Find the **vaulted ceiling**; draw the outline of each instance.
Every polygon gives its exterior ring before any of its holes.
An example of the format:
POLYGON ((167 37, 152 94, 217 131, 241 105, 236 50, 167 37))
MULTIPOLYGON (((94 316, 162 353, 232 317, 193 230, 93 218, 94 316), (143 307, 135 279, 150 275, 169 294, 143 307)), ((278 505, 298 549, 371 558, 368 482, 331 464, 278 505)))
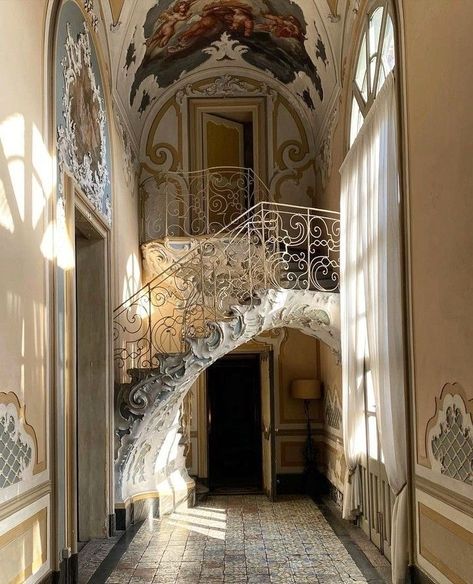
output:
POLYGON ((135 142, 139 144, 142 131, 153 103, 178 82, 204 69, 214 69, 231 63, 241 69, 257 71, 277 83, 284 84, 298 100, 313 121, 315 135, 320 139, 338 97, 343 56, 343 38, 353 18, 349 0, 201 0, 103 0, 102 8, 111 60, 115 99, 129 123, 135 142))

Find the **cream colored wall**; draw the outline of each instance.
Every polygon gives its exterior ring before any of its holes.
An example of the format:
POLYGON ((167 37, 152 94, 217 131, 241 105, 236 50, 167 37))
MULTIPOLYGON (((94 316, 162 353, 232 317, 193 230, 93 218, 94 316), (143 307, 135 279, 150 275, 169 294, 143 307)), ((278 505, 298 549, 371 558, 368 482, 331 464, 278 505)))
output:
POLYGON ((403 2, 405 77, 407 193, 409 204, 412 358, 413 416, 417 444, 413 453, 416 479, 414 514, 416 518, 417 564, 437 581, 469 581, 471 574, 465 578, 465 559, 473 553, 473 493, 471 484, 445 476, 429 450, 433 434, 428 430, 443 422, 445 428, 445 415, 440 406, 448 392, 464 404, 466 412, 463 418, 464 429, 470 424, 473 407, 473 312, 471 307, 473 272, 471 268, 473 200, 471 194, 473 175, 471 156, 473 149, 473 112, 471 105, 473 78, 470 59, 473 52, 473 5, 467 0, 455 2, 433 2, 418 0, 403 2), (448 383, 457 383, 448 387, 441 400, 442 388, 448 383), (439 536, 443 542, 441 551, 437 545, 439 536), (462 550, 461 558, 457 557, 456 550, 462 550), (440 407, 436 415, 436 399, 440 407))
POLYGON ((50 208, 53 164, 47 142, 47 131, 44 118, 43 73, 43 25, 46 1, 40 0, 27 4, 13 0, 6 0, 1 3, 0 34, 0 53, 2 57, 2 84, 0 106, 0 303, 0 403, 13 400, 4 393, 14 393, 25 416, 20 428, 22 435, 28 423, 34 443, 33 454, 36 463, 33 471, 25 471, 20 482, 0 490, 0 573, 7 576, 7 582, 34 574, 37 579, 48 570, 51 562, 48 532, 51 519, 50 454, 48 443, 49 433, 49 362, 50 352, 48 292, 49 274, 47 235, 50 229, 50 208), (27 498, 20 496, 28 490, 30 494, 27 498))
MULTIPOLYGON (((320 369, 319 343, 316 338, 310 337, 295 329, 284 329, 284 334, 275 366, 277 374, 277 386, 278 390, 275 396, 276 474, 295 474, 302 473, 304 469, 304 446, 307 434, 307 425, 303 401, 294 399, 291 394, 291 382, 296 379, 320 379, 320 369)), ((322 442, 323 421, 322 404, 321 399, 311 402, 310 409, 311 425, 319 461, 322 442)))
POLYGON ((113 186, 114 192, 113 227, 113 238, 114 250, 113 254, 115 275, 113 298, 112 304, 114 309, 125 301, 141 287, 141 253, 139 247, 139 210, 137 190, 137 175, 131 175, 124 161, 127 155, 124 148, 123 129, 117 121, 116 117, 111 112, 112 120, 110 126, 114 148, 113 153, 113 186))
POLYGON ((22 403, 35 400, 35 407, 30 406, 28 417, 40 440, 38 456, 44 462, 46 454, 45 410, 47 362, 45 352, 48 265, 42 247, 48 223, 48 207, 52 186, 52 163, 46 143, 44 128, 42 90, 43 43, 41 23, 43 19, 44 2, 37 2, 27 11, 13 0, 2 3, 1 33, 2 76, 8 83, 2 82, 2 97, 0 105, 0 262, 2 277, 0 281, 1 298, 0 327, 2 333, 0 349, 3 366, 0 371, 0 391, 14 391, 22 403), (32 29, 19 48, 17 31, 23 28, 32 29), (39 99, 30 99, 35 94, 39 99))

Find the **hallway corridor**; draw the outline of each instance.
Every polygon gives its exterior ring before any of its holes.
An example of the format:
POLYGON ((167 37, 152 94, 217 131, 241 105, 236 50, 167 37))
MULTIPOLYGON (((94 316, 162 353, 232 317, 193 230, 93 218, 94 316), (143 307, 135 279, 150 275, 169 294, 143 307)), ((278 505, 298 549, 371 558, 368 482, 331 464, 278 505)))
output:
MULTIPOLYGON (((321 511, 308 497, 289 497, 273 504, 264 496, 210 497, 204 504, 191 509, 183 509, 161 520, 143 523, 127 547, 123 546, 117 551, 117 545, 89 582, 93 584, 106 582, 110 584, 238 583, 259 584, 273 583, 284 584, 380 583, 384 581, 348 536, 342 537, 351 549, 355 548, 356 563, 321 511)), ((81 572, 87 568, 82 565, 81 572)))

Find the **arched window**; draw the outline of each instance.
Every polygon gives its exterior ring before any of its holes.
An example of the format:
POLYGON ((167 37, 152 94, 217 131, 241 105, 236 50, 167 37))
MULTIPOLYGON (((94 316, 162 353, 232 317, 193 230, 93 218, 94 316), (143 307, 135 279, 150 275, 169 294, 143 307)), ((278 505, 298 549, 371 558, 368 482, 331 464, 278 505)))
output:
POLYGON ((390 71, 395 68, 395 36, 391 6, 389 0, 385 0, 381 2, 377 2, 367 15, 362 34, 357 57, 352 89, 353 89, 350 129, 350 148, 363 124, 365 118, 390 71))

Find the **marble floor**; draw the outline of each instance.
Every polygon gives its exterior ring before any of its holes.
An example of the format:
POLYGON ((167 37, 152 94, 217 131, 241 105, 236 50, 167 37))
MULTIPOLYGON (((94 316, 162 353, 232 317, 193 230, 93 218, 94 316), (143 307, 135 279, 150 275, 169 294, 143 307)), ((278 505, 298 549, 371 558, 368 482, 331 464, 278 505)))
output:
POLYGON ((193 509, 183 508, 160 520, 154 519, 141 525, 126 547, 122 547, 114 561, 100 567, 89 582, 113 584, 196 584, 205 583, 290 584, 380 583, 384 581, 362 553, 362 561, 355 561, 332 528, 322 512, 309 498, 301 496, 289 497, 274 503, 263 496, 219 496, 210 498, 193 509))

